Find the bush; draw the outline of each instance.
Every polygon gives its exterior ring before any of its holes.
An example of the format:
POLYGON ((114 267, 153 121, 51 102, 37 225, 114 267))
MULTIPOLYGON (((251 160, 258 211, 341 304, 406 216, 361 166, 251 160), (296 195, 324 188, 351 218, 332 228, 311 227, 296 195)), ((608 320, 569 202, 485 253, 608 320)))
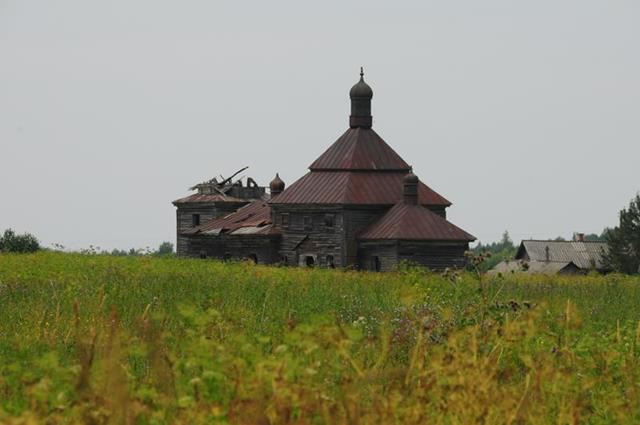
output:
POLYGON ((174 245, 170 242, 166 242, 166 241, 161 243, 158 249, 155 253, 157 255, 164 256, 173 254, 174 250, 174 245))
POLYGON ((40 247, 39 242, 36 237, 28 233, 18 235, 11 229, 7 229, 2 237, 0 237, 0 252, 27 253, 39 251, 40 247))

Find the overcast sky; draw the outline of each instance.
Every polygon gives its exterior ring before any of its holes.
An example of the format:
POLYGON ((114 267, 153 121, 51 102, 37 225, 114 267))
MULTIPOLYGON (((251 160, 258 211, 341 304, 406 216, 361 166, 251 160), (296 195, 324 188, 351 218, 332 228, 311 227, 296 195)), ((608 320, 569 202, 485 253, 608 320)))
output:
POLYGON ((248 2, 129 0, 0 0, 0 227, 32 232, 46 245, 56 242, 75 249, 95 245, 105 248, 155 247, 163 240, 175 240, 175 211, 171 201, 188 194, 189 185, 249 165, 249 175, 265 185, 277 171, 288 185, 304 174, 308 165, 348 128, 349 89, 357 80, 361 64, 373 89, 374 129, 409 163, 424 182, 453 202, 448 218, 486 243, 498 239, 506 228, 516 241, 525 238, 570 237, 574 231, 597 232, 616 223, 618 212, 640 188, 640 4, 637 0, 435 1, 264 1, 248 2))

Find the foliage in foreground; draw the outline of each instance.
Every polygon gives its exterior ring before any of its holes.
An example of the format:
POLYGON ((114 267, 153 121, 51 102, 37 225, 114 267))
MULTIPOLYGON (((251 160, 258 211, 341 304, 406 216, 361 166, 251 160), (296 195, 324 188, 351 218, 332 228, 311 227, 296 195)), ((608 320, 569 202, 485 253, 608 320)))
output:
POLYGON ((481 286, 470 274, 439 276, 416 269, 390 274, 257 267, 247 264, 167 258, 88 256, 40 252, 34 255, 0 255, 0 422, 95 423, 311 423, 637 423, 640 418, 639 355, 640 279, 615 275, 566 278, 523 276, 484 281, 481 286))

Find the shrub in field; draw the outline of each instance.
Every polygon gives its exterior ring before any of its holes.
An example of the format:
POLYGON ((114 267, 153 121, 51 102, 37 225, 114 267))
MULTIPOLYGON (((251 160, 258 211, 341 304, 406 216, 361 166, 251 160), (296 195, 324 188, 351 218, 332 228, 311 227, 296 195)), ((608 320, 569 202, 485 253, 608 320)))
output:
POLYGON ((40 249, 39 243, 36 237, 28 233, 22 234, 17 234, 11 229, 7 229, 0 238, 0 252, 27 253, 34 252, 40 249))

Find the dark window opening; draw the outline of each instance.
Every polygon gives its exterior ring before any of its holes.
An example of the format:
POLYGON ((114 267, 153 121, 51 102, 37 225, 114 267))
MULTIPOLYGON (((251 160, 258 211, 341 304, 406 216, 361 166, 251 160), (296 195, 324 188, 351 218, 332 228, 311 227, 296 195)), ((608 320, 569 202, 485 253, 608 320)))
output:
POLYGON ((326 214, 325 217, 325 226, 328 227, 332 227, 334 226, 335 218, 334 214, 326 214))
POLYGON ((252 253, 253 254, 248 254, 250 255, 246 258, 251 261, 255 264, 259 263, 258 262, 258 258, 256 254, 252 253))
POLYGON ((312 230, 312 217, 310 216, 304 216, 303 219, 303 225, 305 230, 312 230))
POLYGON ((193 214, 192 217, 192 227, 196 227, 200 225, 200 214, 193 214))
POLYGON ((207 255, 205 251, 201 251, 199 254, 199 258, 202 259, 206 259, 207 257, 207 255))
POLYGON ((333 255, 327 255, 326 258, 326 264, 328 268, 335 268, 334 259, 333 255))
POLYGON ((377 272, 381 271, 381 264, 380 260, 378 256, 374 256, 373 261, 374 270, 377 272))
POLYGON ((313 256, 306 256, 305 259, 305 265, 308 267, 314 267, 315 263, 315 260, 313 256))

